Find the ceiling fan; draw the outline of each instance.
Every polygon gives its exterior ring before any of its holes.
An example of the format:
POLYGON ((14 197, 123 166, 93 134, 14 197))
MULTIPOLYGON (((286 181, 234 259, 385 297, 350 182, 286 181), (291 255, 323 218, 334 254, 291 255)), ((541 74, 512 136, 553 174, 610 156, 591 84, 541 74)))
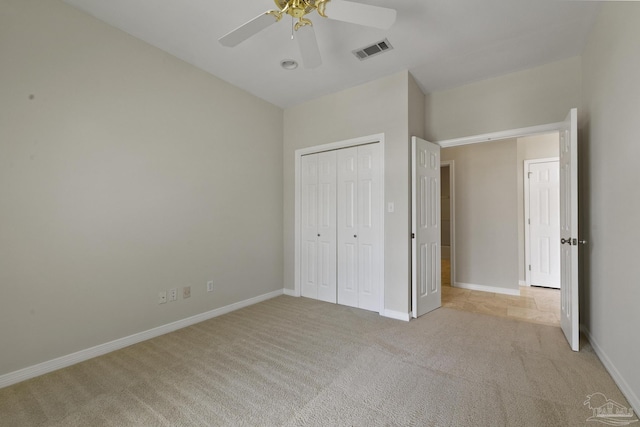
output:
POLYGON ((305 68, 314 68, 319 66, 322 62, 320 53, 312 22, 305 16, 315 11, 322 17, 350 23, 384 29, 390 28, 396 20, 396 10, 392 9, 369 5, 343 0, 274 0, 278 10, 269 10, 249 21, 220 38, 219 42, 224 46, 233 47, 282 19, 283 15, 287 14, 298 20, 293 27, 297 36, 298 44, 305 68))

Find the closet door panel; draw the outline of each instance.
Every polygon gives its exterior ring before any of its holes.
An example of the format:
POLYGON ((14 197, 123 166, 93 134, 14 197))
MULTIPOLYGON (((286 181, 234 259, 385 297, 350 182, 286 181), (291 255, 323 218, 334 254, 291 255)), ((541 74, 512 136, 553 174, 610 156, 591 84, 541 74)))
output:
POLYGON ((381 197, 381 175, 380 144, 372 144, 358 147, 358 163, 357 179, 358 183, 357 202, 358 209, 357 216, 358 281, 358 306, 364 309, 378 311, 380 303, 379 295, 381 264, 381 241, 380 236, 381 216, 380 207, 382 202, 381 197))
POLYGON ((337 300, 339 304, 356 307, 358 306, 358 254, 357 231, 358 211, 357 207, 358 201, 358 175, 357 171, 358 153, 357 147, 337 150, 337 216, 337 223, 338 291, 337 300))
POLYGON ((318 239, 317 235, 318 223, 318 155, 308 155, 301 158, 302 199, 301 220, 302 225, 301 260, 301 296, 318 299, 318 239))
POLYGON ((318 242, 318 274, 317 278, 318 290, 317 299, 324 301, 337 303, 337 239, 336 232, 337 206, 336 181, 337 177, 336 150, 318 154, 318 208, 317 212, 318 218, 317 236, 318 242))

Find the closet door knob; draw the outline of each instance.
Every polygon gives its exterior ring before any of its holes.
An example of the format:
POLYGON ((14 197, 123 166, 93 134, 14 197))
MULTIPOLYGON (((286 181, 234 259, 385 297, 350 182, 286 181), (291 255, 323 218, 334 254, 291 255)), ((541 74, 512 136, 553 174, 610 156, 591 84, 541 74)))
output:
POLYGON ((320 237, 321 236, 318 232, 317 236, 320 237))
POLYGON ((354 235, 354 238, 357 238, 357 235, 354 235))

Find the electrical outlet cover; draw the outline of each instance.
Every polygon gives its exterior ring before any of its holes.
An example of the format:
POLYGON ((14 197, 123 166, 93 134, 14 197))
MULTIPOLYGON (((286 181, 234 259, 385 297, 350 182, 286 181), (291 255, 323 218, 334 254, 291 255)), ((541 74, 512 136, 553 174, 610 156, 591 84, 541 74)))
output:
POLYGON ((212 292, 214 289, 214 282, 212 281, 208 281, 207 284, 207 290, 208 292, 212 292))
POLYGON ((167 295, 166 291, 161 291, 160 293, 159 291, 158 298, 159 298, 158 301, 159 304, 163 304, 167 302, 167 295))
POLYGON ((169 301, 176 301, 177 299, 177 288, 173 288, 169 290, 169 294, 168 297, 169 301))
POLYGON ((183 299, 190 298, 191 294, 191 288, 190 286, 186 286, 184 287, 183 288, 183 299))

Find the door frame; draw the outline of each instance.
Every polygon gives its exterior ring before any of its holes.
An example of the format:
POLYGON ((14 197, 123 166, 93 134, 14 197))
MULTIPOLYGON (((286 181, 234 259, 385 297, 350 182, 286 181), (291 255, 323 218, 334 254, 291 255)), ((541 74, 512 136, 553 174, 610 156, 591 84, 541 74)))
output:
POLYGON ((449 168, 449 177, 450 207, 450 286, 454 288, 455 280, 455 160, 448 160, 446 161, 441 161, 440 166, 449 168))
POLYGON ((531 164, 554 162, 559 162, 559 157, 553 157, 549 158, 545 158, 524 160, 523 175, 524 173, 523 179, 524 189, 523 193, 524 201, 524 239, 525 261, 525 286, 531 286, 531 272, 528 268, 531 262, 530 233, 530 224, 528 224, 527 219, 530 218, 530 204, 529 200, 530 190, 530 182, 528 178, 529 168, 531 164))
POLYGON ((302 236, 301 229, 302 224, 301 217, 302 190, 301 179, 301 160, 302 156, 321 152, 353 147, 375 143, 380 143, 381 154, 380 158, 381 174, 380 221, 381 221, 380 232, 381 253, 380 274, 380 286, 379 293, 380 299, 378 312, 383 316, 385 311, 385 279, 385 270, 384 266, 385 262, 385 243, 384 239, 385 231, 385 134, 381 133, 340 141, 298 149, 294 153, 295 178, 294 191, 295 191, 294 200, 294 291, 292 296, 301 297, 301 240, 302 236))
POLYGON ((558 132, 564 129, 564 122, 558 122, 541 125, 501 131, 458 138, 443 140, 435 142, 443 148, 447 148, 464 145, 487 142, 505 139, 510 139, 549 133, 558 132))

